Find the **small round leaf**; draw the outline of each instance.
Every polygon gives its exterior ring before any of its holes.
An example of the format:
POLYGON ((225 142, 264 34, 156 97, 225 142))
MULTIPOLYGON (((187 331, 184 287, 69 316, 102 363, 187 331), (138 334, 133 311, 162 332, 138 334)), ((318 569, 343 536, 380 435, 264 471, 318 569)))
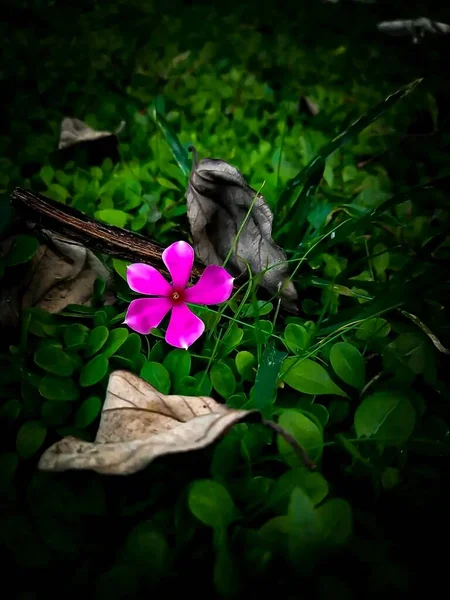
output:
POLYGON ((101 410, 102 402, 100 398, 95 396, 90 396, 83 402, 77 411, 75 415, 75 427, 80 428, 84 428, 89 426, 98 416, 101 410))
POLYGON ((388 445, 395 445, 405 442, 413 432, 416 420, 416 413, 410 401, 405 395, 397 391, 382 390, 365 397, 355 412, 354 422, 355 430, 358 437, 372 437, 388 445))
POLYGON ((346 383, 358 389, 362 389, 365 384, 365 366, 363 357, 355 346, 345 342, 338 342, 331 347, 330 354, 330 362, 336 374, 346 383))
POLYGON ((286 346, 291 352, 295 354, 299 354, 308 347, 310 337, 306 329, 302 326, 298 324, 290 323, 286 326, 284 333, 284 342, 286 346))
POLYGON ((39 381, 39 391, 42 396, 48 400, 74 401, 79 398, 79 389, 71 378, 64 378, 51 375, 46 375, 39 381))
MULTIPOLYGON (((299 444, 308 454, 312 461, 316 461, 320 458, 323 448, 323 433, 316 424, 305 415, 298 411, 289 409, 284 411, 281 415, 278 422, 283 429, 292 435, 299 444)), ((292 446, 279 435, 277 439, 279 453, 288 465, 295 467, 303 466, 301 459, 292 446)))
POLYGON ((83 368, 80 374, 80 385, 83 387, 88 387, 94 385, 102 380, 106 375, 108 371, 109 365, 108 357, 103 353, 98 355, 88 362, 83 368))
POLYGON ((92 330, 89 335, 86 342, 86 349, 85 353, 86 357, 90 357, 97 353, 104 345, 109 337, 109 332, 106 326, 100 325, 92 330))
POLYGON ((217 529, 222 529, 228 526, 236 517, 236 509, 233 501, 226 488, 222 485, 212 480, 196 480, 189 490, 188 503, 189 508, 193 515, 204 524, 217 529))
POLYGON ((145 362, 140 373, 141 377, 156 388, 160 392, 167 395, 170 391, 171 382, 169 373, 165 367, 161 364, 156 362, 145 362))
POLYGON ((55 346, 46 346, 38 348, 34 356, 34 362, 40 367, 46 371, 63 377, 72 375, 76 365, 72 357, 62 350, 62 349, 55 346))
POLYGON ((44 442, 47 432, 46 428, 41 421, 31 420, 24 423, 20 428, 17 434, 16 441, 16 449, 20 456, 25 459, 31 458, 41 447, 44 442))
POLYGON ((116 353, 120 347, 124 344, 128 337, 128 330, 125 328, 118 328, 111 331, 108 338, 106 345, 103 347, 102 352, 105 356, 110 357, 116 353))
POLYGON ((233 373, 229 366, 223 362, 220 361, 213 364, 210 374, 212 384, 214 389, 225 399, 226 399, 234 393, 236 384, 235 378, 233 373))
POLYGON ((256 373, 253 367, 255 366, 256 362, 256 357, 248 351, 241 351, 237 353, 235 360, 237 370, 243 379, 250 381, 254 381, 256 373))

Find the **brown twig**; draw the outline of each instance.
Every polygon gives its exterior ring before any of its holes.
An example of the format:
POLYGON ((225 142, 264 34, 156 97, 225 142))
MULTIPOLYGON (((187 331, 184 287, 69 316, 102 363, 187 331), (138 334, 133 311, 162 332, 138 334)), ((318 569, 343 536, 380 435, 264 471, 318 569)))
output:
MULTIPOLYGON (((162 257, 163 247, 140 234, 98 222, 79 211, 71 207, 52 200, 40 194, 18 187, 13 192, 11 197, 12 203, 24 220, 40 229, 56 232, 82 244, 91 250, 106 254, 119 259, 134 262, 144 262, 166 272, 162 257)), ((192 272, 194 278, 199 278, 205 267, 196 262, 192 272)))
POLYGON ((306 451, 297 441, 292 435, 276 423, 270 420, 263 419, 262 424, 270 428, 283 438, 289 445, 291 445, 300 457, 303 462, 305 467, 311 470, 316 470, 318 466, 314 464, 309 457, 306 451))

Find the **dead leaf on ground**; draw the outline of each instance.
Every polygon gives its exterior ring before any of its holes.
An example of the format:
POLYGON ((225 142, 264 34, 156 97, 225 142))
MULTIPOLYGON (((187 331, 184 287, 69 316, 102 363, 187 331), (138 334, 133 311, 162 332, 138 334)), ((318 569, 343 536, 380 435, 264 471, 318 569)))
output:
MULTIPOLYGON (((6 276, 2 281, 2 290, 0 296, 0 324, 12 326, 16 324, 21 311, 30 307, 39 307, 51 313, 58 313, 70 304, 89 305, 93 294, 95 279, 101 278, 108 283, 110 279, 110 273, 100 260, 89 250, 83 246, 62 236, 48 231, 43 231, 44 236, 48 241, 40 245, 32 260, 22 267, 23 270, 19 278, 16 271, 11 272, 11 281, 6 276)), ((7 247, 12 240, 8 239, 3 242, 2 246, 7 247)), ((109 298, 107 303, 111 303, 113 298, 109 298)))
POLYGON ((293 284, 289 279, 285 252, 271 240, 273 215, 263 197, 250 187, 236 168, 221 160, 207 158, 194 165, 187 192, 187 212, 196 252, 200 260, 206 265, 222 265, 232 247, 233 251, 226 267, 235 277, 247 271, 247 263, 254 274, 264 272, 261 285, 274 295, 280 294, 284 306, 295 311, 298 297, 293 284), (257 196, 251 212, 235 247, 234 246, 239 229, 246 218, 255 196, 257 196))
POLYGON ((386 34, 393 36, 411 36, 415 44, 419 43, 426 34, 435 35, 448 35, 450 32, 450 25, 438 22, 424 17, 416 19, 403 19, 388 21, 384 21, 377 24, 378 30, 386 34))
POLYGON ((95 441, 91 443, 72 437, 64 438, 47 449, 40 458, 39 469, 47 471, 63 471, 71 469, 89 469, 99 473, 124 475, 134 473, 143 469, 156 458, 164 455, 182 453, 203 448, 214 442, 232 426, 250 415, 259 415, 254 411, 231 409, 208 397, 194 397, 161 394, 151 385, 137 376, 127 371, 114 371, 110 377, 98 432, 95 441))
POLYGON ((112 136, 115 137, 120 133, 125 125, 125 121, 122 121, 114 133, 106 131, 95 130, 82 121, 76 118, 65 117, 61 124, 60 138, 59 142, 58 149, 61 150, 78 143, 94 141, 103 138, 112 136))
POLYGON ((119 145, 119 140, 118 135, 122 130, 125 124, 123 120, 115 132, 103 131, 98 131, 92 128, 82 121, 75 118, 65 117, 61 123, 60 138, 58 148, 59 155, 65 162, 73 160, 78 163, 81 157, 79 153, 86 154, 88 164, 93 165, 101 165, 106 158, 110 158, 115 164, 120 160, 119 145))

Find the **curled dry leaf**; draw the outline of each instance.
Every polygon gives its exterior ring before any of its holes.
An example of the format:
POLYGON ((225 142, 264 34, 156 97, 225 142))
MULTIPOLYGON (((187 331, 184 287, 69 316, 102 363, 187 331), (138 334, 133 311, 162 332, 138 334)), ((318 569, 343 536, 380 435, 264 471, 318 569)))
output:
POLYGON ((298 295, 289 278, 285 252, 272 241, 272 229, 273 215, 263 197, 250 187, 236 168, 221 160, 207 158, 194 165, 187 191, 187 211, 196 252, 200 260, 206 265, 222 265, 231 249, 231 255, 226 267, 235 276, 246 273, 248 264, 253 273, 262 273, 261 285, 274 295, 279 293, 286 308, 295 311, 298 295), (245 220, 245 222, 236 244, 236 237, 245 220), (247 214, 253 202, 253 207, 249 215, 247 214))
POLYGON ((62 121, 60 133, 60 137, 58 149, 60 157, 66 162, 71 160, 80 161, 79 152, 86 153, 87 162, 91 165, 101 165, 105 158, 110 158, 115 164, 120 160, 118 135, 126 124, 123 120, 115 132, 103 131, 98 131, 90 127, 85 123, 79 119, 66 117, 62 121))
POLYGON ((124 371, 114 371, 110 377, 98 432, 95 441, 91 443, 72 437, 66 437, 46 450, 40 459, 39 468, 46 471, 63 471, 71 469, 89 469, 100 473, 126 475, 141 470, 158 457, 201 449, 209 445, 236 423, 252 415, 259 416, 255 411, 231 409, 208 397, 194 397, 161 394, 151 385, 130 372, 124 371))
MULTIPOLYGON (((31 307, 39 307, 51 313, 55 313, 60 311, 70 304, 88 305, 93 295, 94 283, 98 277, 109 283, 110 275, 108 270, 98 258, 89 250, 80 244, 54 233, 43 231, 43 235, 47 242, 40 245, 32 260, 25 265, 21 266, 22 271, 19 278, 15 270, 11 272, 11 278, 4 278, 0 298, 0 324, 7 325, 16 325, 21 310, 31 307)), ((12 241, 8 239, 1 245, 6 249, 12 241)))
POLYGON ((450 33, 450 25, 432 20, 428 18, 422 17, 417 19, 408 19, 388 21, 384 21, 377 24, 378 30, 392 36, 411 36, 414 43, 418 43, 426 34, 437 35, 446 35, 450 33))
POLYGON ((58 149, 61 150, 78 143, 94 141, 102 138, 114 136, 115 137, 120 133, 125 125, 123 120, 114 133, 107 131, 99 131, 92 128, 82 121, 76 118, 65 117, 61 124, 60 138, 59 142, 58 149))

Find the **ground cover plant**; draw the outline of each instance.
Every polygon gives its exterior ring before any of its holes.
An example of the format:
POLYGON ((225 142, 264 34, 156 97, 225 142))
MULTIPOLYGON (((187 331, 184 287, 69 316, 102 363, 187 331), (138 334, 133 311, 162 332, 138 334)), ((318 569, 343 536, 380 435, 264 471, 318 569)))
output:
MULTIPOLYGON (((273 5, 263 2, 258 13, 241 6, 231 13, 201 4, 186 8, 170 2, 164 14, 153 2, 69 7, 37 2, 17 11, 17 29, 7 49, 3 77, 8 84, 7 125, 0 139, 1 290, 0 409, 1 544, 5 547, 5 579, 18 598, 40 598, 65 582, 70 597, 132 598, 183 591, 211 597, 256 597, 274 590, 290 599, 304 592, 322 598, 379 597, 380 593, 406 594, 417 587, 430 565, 444 559, 431 540, 444 522, 449 496, 449 348, 448 112, 438 46, 413 49, 402 41, 384 45, 371 29, 375 7, 301 3, 273 19, 273 5), (204 324, 204 331, 188 342, 167 335, 167 320, 147 331, 125 317, 140 290, 127 279, 128 261, 81 246, 78 250, 54 233, 26 227, 8 200, 18 185, 105 224, 143 235, 163 249, 179 242, 191 244, 200 259, 215 251, 235 278, 235 287, 211 303, 197 301, 190 308, 204 324), (253 191, 235 213, 236 231, 196 227, 197 175, 210 158, 233 166, 253 191), (264 254, 245 256, 242 277, 237 272, 248 225, 260 201, 264 254), (280 260, 284 267, 275 285, 270 278, 280 260), (130 416, 129 401, 142 402, 130 416), (359 21, 350 31, 346 14, 359 21), (217 240, 229 239, 223 255, 217 240), (277 260, 264 261, 276 246, 277 260), (32 18, 40 25, 33 32, 27 25, 32 18)), ((214 199, 232 196, 218 175, 208 182, 214 199)))

